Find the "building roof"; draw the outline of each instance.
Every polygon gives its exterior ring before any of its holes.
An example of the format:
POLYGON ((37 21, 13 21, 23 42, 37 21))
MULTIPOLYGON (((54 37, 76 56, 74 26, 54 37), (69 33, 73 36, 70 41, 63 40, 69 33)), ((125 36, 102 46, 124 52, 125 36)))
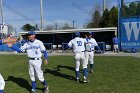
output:
MULTIPOLYGON (((51 34, 64 33, 68 33, 81 32, 105 32, 112 31, 116 32, 117 31, 117 27, 109 27, 105 28, 94 28, 80 29, 74 29, 60 30, 53 30, 39 31, 35 31, 36 34, 51 34)), ((29 32, 22 31, 24 32, 19 32, 20 35, 24 35, 29 32)))

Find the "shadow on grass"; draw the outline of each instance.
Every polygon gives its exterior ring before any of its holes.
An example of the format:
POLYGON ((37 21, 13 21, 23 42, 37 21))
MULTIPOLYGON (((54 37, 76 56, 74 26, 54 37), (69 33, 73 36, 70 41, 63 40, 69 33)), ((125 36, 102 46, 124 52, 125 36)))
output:
MULTIPOLYGON (((29 91, 31 91, 31 86, 28 81, 22 78, 12 76, 8 76, 8 79, 4 81, 11 81, 15 83, 21 87, 27 89, 29 91)), ((43 90, 43 88, 37 88, 35 89, 42 90, 43 90)))
POLYGON ((71 80, 75 80, 75 77, 72 76, 67 74, 64 74, 60 72, 61 70, 61 68, 66 68, 74 71, 74 68, 68 66, 64 66, 58 65, 56 69, 50 70, 52 69, 45 69, 45 72, 43 73, 49 73, 55 76, 57 76, 67 79, 71 80))
POLYGON ((27 89, 29 92, 31 89, 31 87, 28 81, 22 78, 12 76, 8 76, 8 79, 4 81, 11 81, 15 83, 21 87, 27 89))
POLYGON ((75 71, 75 68, 68 66, 57 65, 57 70, 61 70, 59 69, 64 68, 74 71, 75 71))

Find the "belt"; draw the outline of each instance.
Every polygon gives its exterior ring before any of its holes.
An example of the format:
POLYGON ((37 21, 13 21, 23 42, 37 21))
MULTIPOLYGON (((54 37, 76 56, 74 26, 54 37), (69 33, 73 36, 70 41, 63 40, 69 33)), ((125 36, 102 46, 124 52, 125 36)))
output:
POLYGON ((79 52, 74 52, 77 53, 81 53, 86 51, 77 51, 79 52))
POLYGON ((40 58, 28 58, 31 60, 40 60, 40 58))
POLYGON ((93 50, 89 51, 85 51, 88 52, 92 52, 93 50))

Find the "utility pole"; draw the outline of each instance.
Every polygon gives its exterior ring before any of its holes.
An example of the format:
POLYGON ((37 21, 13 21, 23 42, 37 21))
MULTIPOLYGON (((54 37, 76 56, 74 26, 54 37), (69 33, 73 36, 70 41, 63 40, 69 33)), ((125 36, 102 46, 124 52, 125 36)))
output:
POLYGON ((77 21, 72 21, 73 23, 73 29, 75 29, 75 22, 77 21))
MULTIPOLYGON (((73 29, 75 29, 75 22, 77 21, 72 21, 73 25, 73 29)), ((72 40, 74 37, 72 32, 72 34, 72 40)))
POLYGON ((41 22, 40 27, 41 25, 41 31, 43 31, 43 7, 42 9, 43 2, 44 1, 40 0, 40 12, 41 22))
POLYGON ((105 0, 103 0, 103 13, 105 9, 105 0))
POLYGON ((3 33, 4 23, 3 11, 3 7, 2 0, 0 0, 0 8, 1 14, 2 24, 1 22, 2 25, 1 30, 1 34, 0 38, 2 38, 3 33))

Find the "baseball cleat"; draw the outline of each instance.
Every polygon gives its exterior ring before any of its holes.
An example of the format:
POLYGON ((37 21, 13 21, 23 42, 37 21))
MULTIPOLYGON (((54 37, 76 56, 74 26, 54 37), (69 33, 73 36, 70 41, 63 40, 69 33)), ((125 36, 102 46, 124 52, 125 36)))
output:
POLYGON ((29 93, 36 93, 35 90, 31 90, 31 92, 29 93))
POLYGON ((90 73, 93 73, 93 69, 90 69, 90 73))
POLYGON ((79 82, 79 79, 76 79, 76 82, 79 82))
POLYGON ((87 83, 87 79, 85 78, 84 77, 83 83, 87 83))
POLYGON ((43 93, 49 93, 49 87, 47 86, 48 87, 44 87, 43 93))

